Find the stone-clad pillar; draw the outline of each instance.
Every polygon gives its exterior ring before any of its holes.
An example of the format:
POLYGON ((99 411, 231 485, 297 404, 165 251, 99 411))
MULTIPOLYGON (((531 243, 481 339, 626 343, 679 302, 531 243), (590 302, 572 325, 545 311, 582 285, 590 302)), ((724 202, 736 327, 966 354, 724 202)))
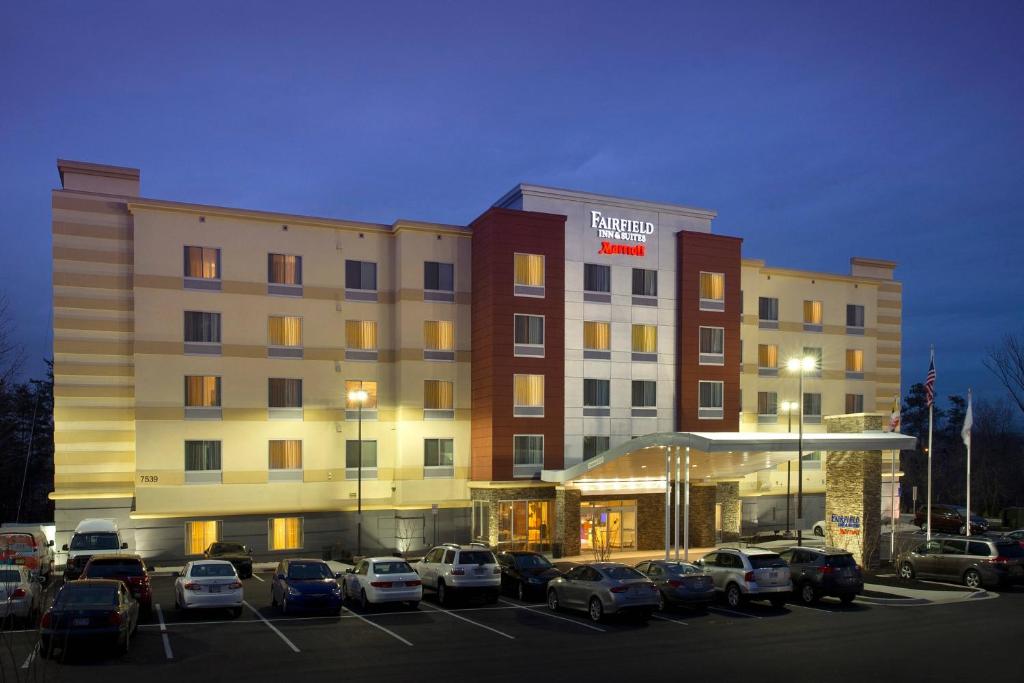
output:
POLYGON ((717 482, 716 487, 716 500, 721 509, 721 529, 723 542, 732 542, 739 539, 741 530, 741 503, 739 491, 739 482, 717 482))
POLYGON ((581 493, 579 489, 560 487, 555 492, 555 508, 554 553, 555 557, 575 556, 580 554, 580 513, 581 493))
POLYGON ((691 549, 695 547, 701 548, 710 547, 716 545, 715 524, 715 510, 717 489, 717 485, 699 486, 690 485, 689 541, 691 549))
MULTIPOLYGON (((857 562, 868 569, 878 567, 881 530, 881 451, 835 451, 825 455, 825 498, 826 544, 851 551, 857 562)), ((882 431, 884 417, 880 415, 857 414, 824 417, 828 433, 855 433, 867 431, 882 431)))

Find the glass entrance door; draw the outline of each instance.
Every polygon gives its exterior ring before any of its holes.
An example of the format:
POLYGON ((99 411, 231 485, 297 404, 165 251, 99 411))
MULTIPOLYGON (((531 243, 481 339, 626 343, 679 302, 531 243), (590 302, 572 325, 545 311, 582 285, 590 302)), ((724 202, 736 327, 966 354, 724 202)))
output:
POLYGON ((606 544, 612 550, 636 550, 637 507, 635 499, 626 501, 605 501, 581 504, 581 513, 580 536, 581 549, 589 550, 606 544))

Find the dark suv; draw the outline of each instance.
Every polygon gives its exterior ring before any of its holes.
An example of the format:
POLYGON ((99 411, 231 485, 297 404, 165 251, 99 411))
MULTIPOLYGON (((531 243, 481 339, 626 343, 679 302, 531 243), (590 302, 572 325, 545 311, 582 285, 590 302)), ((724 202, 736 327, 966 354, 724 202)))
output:
MULTIPOLYGON (((961 506, 942 504, 932 504, 931 509, 931 524, 933 532, 941 533, 966 535, 966 525, 967 513, 965 508, 961 506)), ((988 523, 982 516, 971 514, 971 534, 985 534, 988 530, 988 523)), ((913 523, 923 531, 927 528, 927 508, 921 507, 916 513, 913 523)))
POLYGON ((239 578, 251 578, 253 574, 253 563, 251 550, 241 543, 229 542, 214 542, 203 553, 204 559, 216 559, 229 561, 235 568, 239 578))
POLYGON ((836 548, 819 548, 797 547, 781 552, 781 556, 789 563, 795 598, 805 604, 811 604, 818 601, 822 596, 836 597, 844 604, 850 604, 857 595, 863 592, 864 583, 860 567, 856 563, 850 552, 836 548))

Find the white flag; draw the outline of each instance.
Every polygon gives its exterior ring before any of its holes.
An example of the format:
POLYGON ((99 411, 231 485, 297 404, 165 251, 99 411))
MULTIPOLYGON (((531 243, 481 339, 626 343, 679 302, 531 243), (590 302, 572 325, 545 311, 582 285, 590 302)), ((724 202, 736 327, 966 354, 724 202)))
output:
POLYGON ((971 430, 973 422, 971 396, 971 392, 969 389, 967 407, 965 414, 964 423, 961 433, 962 440, 966 446, 970 447, 971 435, 971 430))

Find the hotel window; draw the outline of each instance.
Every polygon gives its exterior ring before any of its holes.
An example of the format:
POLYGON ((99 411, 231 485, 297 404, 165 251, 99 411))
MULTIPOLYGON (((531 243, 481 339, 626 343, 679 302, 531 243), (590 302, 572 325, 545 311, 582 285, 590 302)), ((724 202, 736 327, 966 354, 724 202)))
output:
POLYGON ((544 357, 544 331, 545 317, 538 315, 514 314, 514 355, 528 357, 544 357))
MULTIPOLYGON (((634 297, 640 297, 640 305, 652 305, 650 299, 656 299, 657 295, 657 270, 633 268, 632 273, 632 293, 634 297)), ((637 299, 634 299, 633 304, 638 303, 637 299)))
POLYGON ((634 362, 639 361, 657 361, 657 326, 644 324, 632 324, 632 359, 634 362))
POLYGON ((608 450, 610 446, 610 436, 583 436, 583 460, 586 461, 608 450))
POLYGON ((631 385, 632 391, 632 417, 657 417, 656 400, 656 382, 651 380, 633 380, 631 385))
POLYGON ((189 354, 216 355, 221 354, 221 313, 207 312, 185 311, 183 335, 184 341, 184 353, 189 354))
POLYGON ((602 379, 583 379, 583 416, 606 416, 610 415, 610 380, 602 379))
POLYGON ((777 392, 771 392, 759 391, 757 395, 758 397, 758 422, 762 424, 777 422, 778 405, 777 392))
POLYGON ((345 360, 378 360, 378 327, 376 321, 346 320, 346 341, 345 360))
POLYGON ((821 300, 805 300, 803 303, 804 312, 803 325, 805 331, 821 332, 823 329, 823 305, 821 300))
POLYGON ((455 361, 454 342, 454 325, 452 321, 429 321, 424 321, 424 348, 423 359, 428 360, 455 361))
POLYGON ((269 316, 268 321, 268 357, 287 358, 303 358, 302 318, 293 316, 269 316))
POLYGON ((268 518, 268 549, 272 551, 285 550, 295 550, 303 548, 303 518, 299 517, 268 518))
POLYGON ((805 393, 803 397, 803 411, 802 418, 805 424, 817 424, 821 423, 822 416, 821 403, 821 393, 805 393))
POLYGON ((779 324, 779 318, 778 314, 779 302, 778 298, 768 297, 759 297, 759 328, 768 329, 777 329, 779 324))
MULTIPOLYGON (((362 440, 362 479, 375 479, 377 475, 377 440, 362 440)), ((359 440, 346 440, 346 479, 357 479, 359 475, 358 471, 360 459, 359 454, 359 440)))
POLYGON ((534 254, 516 253, 514 257, 514 295, 536 297, 543 297, 545 293, 545 259, 543 255, 534 254))
POLYGON ((762 376, 778 376, 778 346, 775 344, 758 344, 758 374, 762 376))
POLYGON ((302 380, 290 378, 269 378, 268 383, 268 415, 270 419, 302 419, 303 415, 302 404, 302 380))
POLYGON ((424 420, 449 420, 454 419, 454 383, 450 381, 436 380, 424 380, 424 420))
POLYGON ((846 379, 864 379, 864 363, 863 350, 859 349, 846 349, 846 379))
POLYGON ((377 264, 373 262, 345 260, 345 300, 366 301, 377 301, 377 264))
POLYGON ((610 323, 606 322, 588 321, 583 322, 583 346, 585 359, 610 359, 610 323))
POLYGON ((269 253, 268 258, 268 294, 276 295, 297 296, 302 296, 302 256, 269 253))
POLYGON ((185 522, 185 555, 202 555, 211 544, 218 542, 221 536, 222 521, 210 520, 198 520, 185 522))
POLYGON ((724 382, 720 381, 699 381, 698 386, 698 419, 722 419, 724 416, 724 382))
POLYGON ((847 304, 846 318, 847 334, 860 335, 864 335, 865 319, 865 309, 863 305, 847 304))
POLYGON ((450 263, 433 262, 427 261, 424 265, 424 300, 431 301, 454 302, 454 266, 450 263))
POLYGON ((724 365, 724 328, 718 327, 699 327, 699 364, 704 365, 724 365))
POLYGON ((221 378, 217 376, 186 376, 184 385, 185 389, 185 419, 218 419, 222 418, 221 399, 221 378))
POLYGON ((849 414, 864 413, 864 398, 863 394, 846 394, 845 399, 845 413, 849 414))
POLYGON ((611 303, 611 270, 609 265, 595 264, 588 264, 584 263, 584 280, 583 284, 584 294, 584 301, 603 303, 611 303))
POLYGON ((705 311, 724 311, 725 307, 724 288, 724 273, 700 272, 699 279, 699 309, 705 311))
POLYGON ((424 478, 450 478, 454 476, 454 453, 453 438, 430 438, 424 440, 424 478))
POLYGON ((502 551, 519 551, 526 550, 538 552, 549 552, 551 548, 553 526, 551 516, 551 500, 505 500, 498 502, 498 519, 497 550, 502 551))
POLYGON ((479 500, 472 501, 471 540, 490 543, 489 530, 489 519, 490 505, 489 501, 479 500))
POLYGON ((353 380, 345 380, 343 399, 345 402, 346 420, 358 420, 360 407, 358 403, 347 398, 351 392, 361 390, 367 392, 367 398, 362 407, 362 420, 376 420, 378 415, 378 389, 376 381, 353 380))
POLYGON ((185 484, 202 484, 221 483, 222 479, 221 462, 221 441, 210 441, 188 440, 185 444, 185 484))
POLYGON ((514 374, 514 396, 513 417, 544 417, 544 375, 514 374))
POLYGON ((215 248, 195 246, 184 246, 184 287, 194 289, 221 290, 221 257, 219 248, 215 248))
POLYGON ((544 459, 544 435, 513 435, 513 478, 538 478, 543 467, 544 459))
POLYGON ((270 481, 302 481, 303 477, 302 470, 302 440, 270 440, 269 444, 268 467, 270 481))
POLYGON ((805 377, 820 377, 822 373, 822 360, 823 356, 822 348, 818 347, 803 347, 803 357, 810 357, 814 359, 814 369, 804 372, 805 377))

